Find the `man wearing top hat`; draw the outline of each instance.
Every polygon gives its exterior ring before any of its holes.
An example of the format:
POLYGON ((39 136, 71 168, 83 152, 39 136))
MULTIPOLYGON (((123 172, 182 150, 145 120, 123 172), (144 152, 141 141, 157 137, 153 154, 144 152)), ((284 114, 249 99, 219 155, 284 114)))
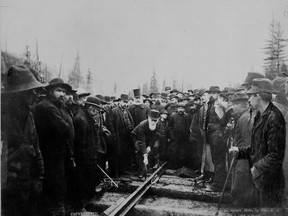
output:
POLYGON ((37 81, 29 69, 22 65, 13 65, 8 71, 6 79, 6 85, 2 92, 2 102, 1 106, 2 112, 2 125, 1 129, 3 142, 1 166, 2 165, 2 187, 2 215, 25 215, 29 216, 34 214, 33 209, 40 194, 42 189, 42 183, 44 176, 44 168, 42 155, 40 150, 33 116, 30 107, 35 102, 36 96, 36 90, 44 86, 37 81), (7 155, 7 161, 3 160, 7 155))
POLYGON ((131 132, 134 128, 133 118, 127 108, 128 94, 121 94, 119 101, 119 105, 113 109, 107 126, 110 131, 113 138, 113 144, 111 151, 109 165, 109 172, 111 176, 116 176, 124 174, 128 171, 131 171, 131 166, 132 154, 134 154, 134 148, 131 137, 131 132))
POLYGON ((159 164, 159 154, 158 152, 160 144, 160 139, 159 134, 158 132, 160 127, 159 118, 159 111, 157 110, 152 110, 149 114, 147 119, 143 121, 135 127, 132 133, 135 145, 135 151, 138 163, 139 172, 138 174, 140 178, 146 175, 147 175, 147 164, 151 167, 156 166, 153 168, 157 168, 159 164), (148 153, 149 155, 149 162, 148 159, 148 153))
POLYGON ((141 98, 140 89, 135 89, 133 90, 134 94, 134 104, 131 105, 128 109, 133 119, 134 125, 136 126, 141 122, 144 120, 146 120, 148 115, 151 109, 144 104, 143 103, 141 98))
POLYGON ((72 90, 71 86, 66 83, 60 78, 55 78, 50 81, 49 85, 44 88, 47 90, 47 98, 40 102, 35 108, 35 121, 36 127, 39 137, 40 148, 42 152, 45 165, 45 177, 43 187, 42 207, 45 214, 54 214, 65 215, 64 200, 66 193, 65 170, 65 159, 72 161, 72 159, 66 150, 67 144, 73 135, 69 122, 65 117, 64 113, 65 105, 65 95, 72 90))
POLYGON ((251 105, 257 112, 254 122, 252 132, 251 146, 247 147, 232 147, 228 150, 239 159, 248 158, 253 182, 259 194, 259 202, 260 206, 275 207, 280 207, 282 204, 284 196, 285 181, 282 167, 283 163, 285 148, 285 121, 280 111, 271 103, 273 90, 272 87, 272 81, 265 78, 253 79, 252 88, 246 93, 250 96, 249 101, 251 105))
POLYGON ((170 158, 171 162, 171 167, 176 169, 181 168, 185 166, 187 167, 191 167, 193 165, 188 163, 189 154, 191 150, 191 146, 189 142, 190 129, 191 119, 188 114, 185 113, 185 107, 186 107, 184 103, 180 102, 177 106, 177 112, 173 113, 169 119, 169 127, 172 132, 173 136, 173 140, 169 149, 169 153, 170 153, 172 157, 170 158))

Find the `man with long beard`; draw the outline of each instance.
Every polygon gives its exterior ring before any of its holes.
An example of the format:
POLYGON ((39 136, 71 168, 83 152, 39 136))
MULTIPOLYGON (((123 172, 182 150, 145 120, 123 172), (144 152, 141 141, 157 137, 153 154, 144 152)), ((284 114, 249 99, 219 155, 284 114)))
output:
POLYGON ((132 135, 134 136, 135 150, 136 155, 138 163, 139 172, 138 174, 140 178, 147 175, 147 166, 149 163, 150 167, 152 167, 158 163, 159 163, 159 155, 158 151, 160 144, 160 138, 158 134, 159 128, 160 128, 159 117, 159 111, 157 110, 151 110, 150 114, 148 115, 148 119, 143 121, 132 131, 132 135), (149 155, 149 162, 148 159, 148 153, 149 155))
POLYGON ((44 88, 48 91, 47 98, 40 102, 35 108, 35 121, 36 127, 39 137, 39 142, 43 157, 45 166, 45 177, 43 185, 43 192, 42 196, 43 212, 44 215, 65 215, 64 203, 64 199, 66 195, 65 166, 65 159, 72 161, 74 158, 67 158, 67 153, 66 148, 69 141, 73 136, 73 132, 71 131, 71 127, 68 121, 63 114, 65 107, 65 100, 64 98, 67 92, 71 92, 72 87, 59 78, 55 78, 50 81, 49 85, 44 88))

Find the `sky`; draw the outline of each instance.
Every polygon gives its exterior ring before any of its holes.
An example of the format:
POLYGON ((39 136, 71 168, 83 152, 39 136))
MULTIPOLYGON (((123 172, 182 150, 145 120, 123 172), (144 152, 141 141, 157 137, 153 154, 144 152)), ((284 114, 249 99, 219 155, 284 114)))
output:
POLYGON ((157 75, 160 91, 164 79, 170 87, 174 79, 183 84, 184 90, 217 85, 221 88, 234 85, 243 81, 248 71, 263 72, 263 68, 265 55, 263 50, 269 38, 269 26, 273 18, 280 23, 285 33, 283 37, 288 38, 288 1, 280 0, 154 0, 27 0, 1 0, 0 5, 1 19, 1 48, 19 56, 23 54, 27 44, 35 58, 36 40, 38 41, 40 60, 48 65, 57 76, 62 61, 63 79, 67 81, 68 73, 72 70, 75 58, 79 50, 82 76, 86 77, 89 67, 92 73, 93 81, 93 93, 113 95, 113 85, 117 82, 117 94, 127 93, 150 79, 154 69, 157 75))

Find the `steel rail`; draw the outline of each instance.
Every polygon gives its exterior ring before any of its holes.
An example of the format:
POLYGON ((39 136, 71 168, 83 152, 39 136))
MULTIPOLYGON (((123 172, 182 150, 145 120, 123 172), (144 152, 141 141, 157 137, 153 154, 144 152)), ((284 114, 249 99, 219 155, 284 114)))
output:
POLYGON ((150 175, 148 179, 131 194, 122 202, 118 203, 118 202, 114 205, 111 206, 102 213, 101 212, 101 216, 123 216, 127 214, 147 191, 151 186, 159 180, 161 175, 165 172, 164 168, 167 163, 168 162, 164 162, 153 174, 150 175))

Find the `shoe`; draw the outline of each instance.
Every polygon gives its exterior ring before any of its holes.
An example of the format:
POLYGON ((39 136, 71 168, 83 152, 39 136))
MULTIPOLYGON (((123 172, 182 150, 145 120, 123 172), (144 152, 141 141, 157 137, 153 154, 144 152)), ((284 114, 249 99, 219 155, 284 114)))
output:
POLYGON ((202 180, 208 180, 209 179, 207 175, 206 174, 202 174, 194 179, 197 181, 202 180))
POLYGON ((207 178, 209 179, 205 182, 209 184, 213 183, 214 179, 212 178, 207 178))
POLYGON ((205 191, 210 192, 221 192, 222 190, 222 188, 217 184, 215 184, 211 183, 213 184, 208 184, 205 189, 205 191))

